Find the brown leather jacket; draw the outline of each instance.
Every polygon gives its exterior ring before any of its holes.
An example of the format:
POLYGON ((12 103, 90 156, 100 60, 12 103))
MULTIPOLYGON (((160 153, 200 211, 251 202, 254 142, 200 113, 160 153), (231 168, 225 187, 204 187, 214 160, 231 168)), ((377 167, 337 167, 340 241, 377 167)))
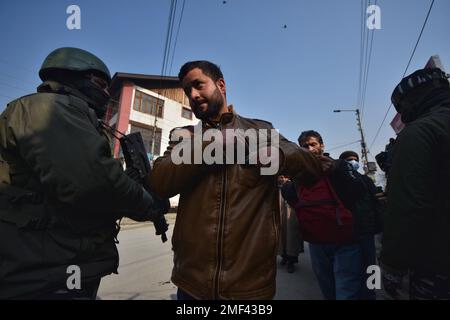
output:
MULTIPOLYGON (((175 165, 171 159, 171 152, 176 143, 172 141, 164 155, 155 161, 150 180, 153 190, 162 197, 170 197, 180 193, 179 205, 172 240, 174 255, 174 266, 172 274, 172 282, 192 296, 199 299, 273 299, 276 288, 276 260, 279 235, 279 202, 276 175, 268 176, 260 175, 260 168, 236 164, 230 165, 185 164, 175 165)), ((322 172, 319 161, 309 152, 280 136, 281 164, 277 173, 294 177, 300 184, 311 185, 322 172)), ((272 125, 264 121, 244 118, 231 111, 223 115, 218 125, 220 129, 232 128, 237 129, 273 129, 272 125)), ((208 128, 208 124, 203 124, 203 130, 208 128)), ((172 138, 177 129, 172 132, 172 138)))

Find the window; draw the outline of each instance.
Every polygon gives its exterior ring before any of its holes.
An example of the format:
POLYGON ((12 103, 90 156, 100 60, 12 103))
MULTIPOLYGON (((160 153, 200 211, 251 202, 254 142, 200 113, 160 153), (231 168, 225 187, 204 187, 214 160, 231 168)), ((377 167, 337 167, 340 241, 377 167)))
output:
POLYGON ((182 107, 182 117, 187 119, 192 120, 192 110, 189 109, 185 107, 182 107))
MULTIPOLYGON (((131 125, 130 133, 139 132, 140 132, 142 137, 147 154, 151 154, 152 147, 152 143, 153 131, 154 133, 153 127, 146 128, 133 125, 131 125)), ((155 135, 154 156, 156 156, 160 155, 161 149, 161 141, 162 131, 160 128, 156 128, 155 133, 155 135)))
POLYGON ((164 114, 164 100, 155 97, 144 93, 140 91, 136 90, 135 95, 133 106, 134 110, 162 118, 164 114))

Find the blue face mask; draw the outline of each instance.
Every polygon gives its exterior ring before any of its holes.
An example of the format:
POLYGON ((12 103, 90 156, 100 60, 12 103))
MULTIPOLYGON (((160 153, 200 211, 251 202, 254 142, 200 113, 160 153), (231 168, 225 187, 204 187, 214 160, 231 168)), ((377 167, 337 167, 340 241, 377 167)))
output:
POLYGON ((359 168, 359 162, 355 160, 349 160, 351 161, 347 161, 352 165, 353 170, 357 171, 359 168))

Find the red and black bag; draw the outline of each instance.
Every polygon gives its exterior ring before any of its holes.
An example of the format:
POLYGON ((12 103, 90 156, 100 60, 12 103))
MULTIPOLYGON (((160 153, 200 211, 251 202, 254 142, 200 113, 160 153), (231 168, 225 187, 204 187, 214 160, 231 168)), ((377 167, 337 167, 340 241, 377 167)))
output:
POLYGON ((316 244, 341 244, 350 243, 353 239, 353 221, 351 211, 347 209, 337 195, 328 178, 322 178, 313 186, 308 188, 302 187, 298 188, 297 193, 299 201, 290 205, 295 209, 303 239, 308 242, 316 244))

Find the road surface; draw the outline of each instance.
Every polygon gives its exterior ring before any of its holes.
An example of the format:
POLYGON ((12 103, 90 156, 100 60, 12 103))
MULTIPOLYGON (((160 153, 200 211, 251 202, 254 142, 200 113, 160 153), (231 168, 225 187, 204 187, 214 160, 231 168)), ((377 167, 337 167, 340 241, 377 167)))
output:
MULTIPOLYGON (((168 215, 169 226, 168 241, 163 245, 158 237, 154 235, 154 227, 150 224, 142 223, 123 226, 118 237, 120 242, 118 245, 120 257, 119 274, 107 276, 102 280, 98 294, 99 299, 108 300, 136 300, 140 299, 151 300, 176 300, 176 287, 169 281, 173 264, 173 254, 171 250, 170 238, 172 233, 175 215, 168 215)), ((275 299, 290 300, 299 300, 322 299, 317 283, 311 269, 307 244, 304 253, 300 254, 299 262, 294 273, 287 273, 285 266, 278 266, 277 279, 277 291, 275 299)))

